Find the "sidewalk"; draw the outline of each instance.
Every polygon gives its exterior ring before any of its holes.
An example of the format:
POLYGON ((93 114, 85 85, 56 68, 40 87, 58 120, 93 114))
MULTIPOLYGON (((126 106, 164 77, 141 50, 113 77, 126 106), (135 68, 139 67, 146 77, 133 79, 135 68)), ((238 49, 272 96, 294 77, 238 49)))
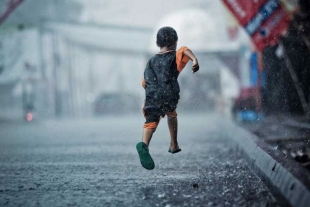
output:
POLYGON ((301 116, 294 116, 276 115, 267 117, 263 121, 253 122, 249 122, 239 123, 240 126, 248 130, 258 136, 258 138, 262 140, 267 143, 271 147, 280 151, 285 155, 291 157, 302 165, 310 171, 310 122, 301 116))
POLYGON ((237 123, 241 128, 234 131, 244 131, 244 135, 241 139, 232 137, 231 138, 235 143, 240 152, 244 154, 248 162, 254 170, 264 181, 278 198, 286 200, 292 206, 303 206, 308 207, 310 202, 310 181, 309 160, 310 124, 304 119, 298 116, 292 117, 281 115, 266 117, 263 121, 251 122, 245 122, 237 123))

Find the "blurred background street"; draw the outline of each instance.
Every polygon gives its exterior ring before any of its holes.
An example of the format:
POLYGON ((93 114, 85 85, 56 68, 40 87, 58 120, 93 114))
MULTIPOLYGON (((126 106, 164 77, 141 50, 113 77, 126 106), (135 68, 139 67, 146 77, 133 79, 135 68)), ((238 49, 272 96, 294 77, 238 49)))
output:
MULTIPOLYGON (((146 1, 138 0, 0 0, 0 206, 184 206, 280 206, 279 200, 288 201, 292 206, 296 206, 290 196, 310 198, 310 161, 310 0, 190 0, 150 0, 146 1), (177 111, 179 115, 179 136, 182 152, 174 155, 168 154, 169 136, 166 119, 162 120, 152 140, 150 149, 156 164, 155 171, 148 172, 141 167, 134 145, 140 141, 144 119, 141 109, 145 98, 145 92, 141 85, 146 62, 160 50, 156 45, 156 36, 158 29, 164 26, 172 26, 178 33, 178 47, 187 46, 194 52, 199 61, 200 71, 192 75, 190 62, 184 69, 178 78, 181 91, 177 111), (258 160, 249 160, 249 156, 237 152, 235 146, 227 141, 232 134, 228 126, 237 129, 242 128, 256 137, 251 143, 263 142, 268 146, 260 151, 264 154, 256 156, 258 160), (284 166, 297 180, 280 180, 285 176, 273 167, 269 167, 274 161, 276 166, 284 166), (299 178, 292 171, 303 171, 305 191, 300 193, 296 184, 299 178), (258 164, 265 155, 271 159, 264 164, 268 172, 256 171, 252 164, 258 164), (284 190, 291 186, 287 195, 273 181, 279 179, 284 190), (276 151, 276 157, 270 155, 269 151, 276 151), (266 176, 271 169, 274 174, 270 177, 266 176)), ((236 134, 236 139, 243 140, 245 135, 236 134)))

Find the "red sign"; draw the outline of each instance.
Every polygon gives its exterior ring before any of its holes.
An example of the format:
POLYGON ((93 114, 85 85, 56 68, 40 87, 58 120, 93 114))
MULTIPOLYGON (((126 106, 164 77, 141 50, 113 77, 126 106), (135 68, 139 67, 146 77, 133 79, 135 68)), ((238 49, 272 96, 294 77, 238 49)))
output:
POLYGON ((288 14, 283 10, 279 1, 280 0, 222 0, 246 31, 251 37, 258 50, 262 50, 268 45, 276 43, 280 34, 284 33, 286 30, 290 21, 288 14))

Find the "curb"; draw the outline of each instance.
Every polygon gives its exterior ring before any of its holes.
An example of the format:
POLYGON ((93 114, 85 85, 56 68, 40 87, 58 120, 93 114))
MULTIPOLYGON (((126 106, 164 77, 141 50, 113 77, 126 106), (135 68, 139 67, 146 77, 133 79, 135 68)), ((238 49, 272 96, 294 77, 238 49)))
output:
POLYGON ((279 203, 285 206, 289 205, 295 207, 310 207, 310 172, 291 158, 284 155, 280 152, 271 148, 271 147, 261 140, 255 135, 231 122, 226 125, 229 129, 226 130, 230 132, 223 137, 227 137, 227 141, 231 143, 237 150, 245 158, 249 165, 254 171, 263 181, 271 191, 277 199, 279 203), (237 134, 239 136, 233 136, 237 134))

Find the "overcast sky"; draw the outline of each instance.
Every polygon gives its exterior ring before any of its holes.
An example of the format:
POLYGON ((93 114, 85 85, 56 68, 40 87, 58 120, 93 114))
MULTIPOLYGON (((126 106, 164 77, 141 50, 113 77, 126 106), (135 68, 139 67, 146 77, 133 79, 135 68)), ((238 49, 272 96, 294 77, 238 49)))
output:
POLYGON ((216 10, 215 7, 218 7, 218 1, 210 0, 146 0, 132 0, 128 1, 122 0, 88 0, 87 2, 83 0, 77 0, 85 5, 85 8, 81 18, 82 21, 89 22, 105 23, 123 25, 129 25, 133 26, 153 28, 156 23, 162 18, 167 15, 175 11, 182 10, 190 8, 202 8, 211 12, 216 10))

